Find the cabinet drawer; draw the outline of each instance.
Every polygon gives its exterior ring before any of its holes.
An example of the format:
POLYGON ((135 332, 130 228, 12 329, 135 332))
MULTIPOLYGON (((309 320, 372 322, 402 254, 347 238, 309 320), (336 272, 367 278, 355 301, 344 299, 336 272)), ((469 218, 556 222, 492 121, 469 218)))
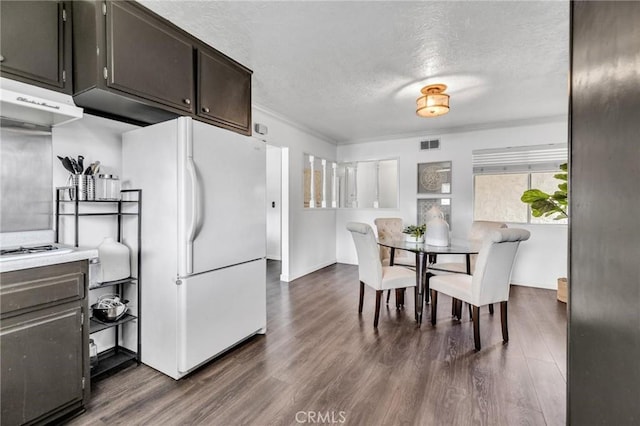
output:
POLYGON ((87 266, 85 261, 3 273, 1 278, 0 289, 0 313, 3 317, 10 313, 16 313, 46 306, 50 304, 82 299, 85 295, 85 279, 87 266))

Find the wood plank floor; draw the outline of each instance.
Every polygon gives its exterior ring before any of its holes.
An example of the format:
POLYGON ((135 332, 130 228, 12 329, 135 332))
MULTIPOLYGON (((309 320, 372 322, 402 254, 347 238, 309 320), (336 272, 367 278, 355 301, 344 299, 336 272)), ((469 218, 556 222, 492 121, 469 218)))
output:
POLYGON ((406 310, 396 311, 392 300, 388 307, 383 304, 378 331, 373 329, 374 292, 367 287, 363 316, 357 314, 358 285, 357 266, 336 264, 289 283, 279 282, 279 263, 270 261, 268 267, 268 330, 266 336, 257 336, 178 382, 144 365, 131 367, 92 385, 92 397, 87 412, 71 421, 71 425, 280 425, 330 423, 357 425, 559 425, 565 424, 566 352, 566 305, 556 302, 555 291, 512 286, 509 307, 509 344, 502 344, 499 311, 491 317, 485 307, 481 311, 482 351, 474 352, 472 325, 466 314, 461 322, 450 318, 450 298, 440 296, 437 326, 432 327, 426 312, 426 322, 418 329, 413 318, 413 291, 408 292, 406 310))

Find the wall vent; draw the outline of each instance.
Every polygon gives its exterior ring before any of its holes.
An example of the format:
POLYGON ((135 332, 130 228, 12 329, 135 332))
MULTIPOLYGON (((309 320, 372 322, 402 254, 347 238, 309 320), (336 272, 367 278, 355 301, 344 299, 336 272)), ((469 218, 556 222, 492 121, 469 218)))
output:
POLYGON ((431 140, 425 140, 420 142, 420 150, 431 150, 440 149, 440 139, 433 139, 431 140))

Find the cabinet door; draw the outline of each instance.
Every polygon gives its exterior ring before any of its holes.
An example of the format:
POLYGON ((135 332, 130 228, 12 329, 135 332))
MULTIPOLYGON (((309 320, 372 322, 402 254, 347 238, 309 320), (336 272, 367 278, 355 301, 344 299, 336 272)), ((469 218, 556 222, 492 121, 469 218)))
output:
POLYGON ((198 50, 198 115, 206 119, 211 120, 224 127, 247 135, 251 135, 251 72, 223 55, 213 51, 198 50))
POLYGON ((107 50, 108 86, 146 99, 164 104, 188 112, 193 112, 194 79, 193 74, 193 49, 190 40, 148 11, 132 3, 115 1, 108 3, 107 20, 107 50))
POLYGON ((72 404, 81 402, 83 398, 83 356, 82 307, 76 302, 73 306, 68 304, 13 317, 3 320, 0 329, 0 351, 2 360, 0 373, 1 387, 1 423, 8 425, 22 424, 37 419, 42 418, 72 404))
POLYGON ((70 67, 71 57, 70 46, 71 40, 70 33, 71 25, 66 25, 64 18, 68 15, 63 2, 47 1, 1 1, 0 6, 0 68, 4 76, 54 90, 70 92, 71 84, 65 84, 65 76, 71 76, 70 67))

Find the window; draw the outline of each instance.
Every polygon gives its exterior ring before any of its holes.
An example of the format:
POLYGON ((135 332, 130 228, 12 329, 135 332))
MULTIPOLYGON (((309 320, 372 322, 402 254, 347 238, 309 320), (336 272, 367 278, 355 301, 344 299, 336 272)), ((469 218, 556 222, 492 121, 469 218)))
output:
POLYGON ((567 144, 546 145, 485 150, 473 151, 474 178, 474 220, 484 220, 517 223, 548 224, 567 224, 567 219, 558 220, 543 217, 537 218, 532 216, 528 205, 522 202, 520 198, 527 189, 536 188, 548 193, 553 193, 561 182, 553 176, 559 172, 559 165, 567 161, 567 144))

